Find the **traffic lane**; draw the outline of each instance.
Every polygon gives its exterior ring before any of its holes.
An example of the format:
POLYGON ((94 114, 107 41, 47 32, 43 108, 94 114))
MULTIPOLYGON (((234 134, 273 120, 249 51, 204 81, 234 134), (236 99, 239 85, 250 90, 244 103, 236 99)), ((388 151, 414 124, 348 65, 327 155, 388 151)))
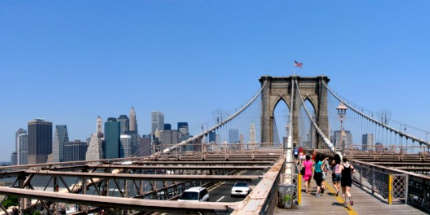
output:
MULTIPOLYGON (((247 196, 236 196, 232 197, 231 194, 231 189, 233 186, 235 182, 233 181, 228 181, 224 182, 219 186, 209 191, 210 197, 210 201, 213 202, 238 202, 243 201, 243 199, 247 196)), ((259 175, 264 174, 259 170, 254 170, 250 171, 244 171, 240 174, 242 175, 259 175)), ((253 189, 259 183, 260 179, 259 180, 247 181, 248 185, 253 189)))

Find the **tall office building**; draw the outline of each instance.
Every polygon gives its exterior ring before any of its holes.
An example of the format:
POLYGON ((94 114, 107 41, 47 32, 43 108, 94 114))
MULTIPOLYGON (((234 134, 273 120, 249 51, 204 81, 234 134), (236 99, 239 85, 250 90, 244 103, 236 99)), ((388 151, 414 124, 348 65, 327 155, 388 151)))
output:
POLYGON ((362 150, 365 151, 374 151, 374 139, 373 134, 363 134, 362 137, 362 150))
POLYGON ((11 165, 17 165, 17 152, 13 152, 11 155, 11 165))
POLYGON ((171 124, 169 123, 165 123, 164 125, 164 129, 162 130, 171 130, 171 124))
MULTIPOLYGON (((334 145, 337 148, 341 148, 341 132, 340 130, 336 130, 335 132, 334 130, 334 134, 331 138, 331 141, 334 145)), ((352 135, 349 130, 345 130, 345 149, 349 149, 349 147, 353 144, 352 141, 352 135)))
POLYGON ((164 128, 164 114, 162 112, 158 111, 153 111, 151 117, 151 132, 154 133, 158 130, 159 131, 163 130, 164 128))
POLYGON ((28 122, 28 164, 47 163, 48 155, 52 153, 52 122, 49 122, 42 119, 35 119, 35 120, 28 122))
POLYGON ((161 144, 165 144, 169 145, 173 144, 177 144, 179 139, 179 132, 176 130, 162 130, 159 135, 159 140, 161 144))
POLYGON ((115 158, 119 158, 120 156, 120 123, 116 121, 116 118, 110 117, 107 122, 106 121, 104 125, 105 129, 104 138, 105 138, 104 153, 104 158, 106 159, 115 158))
POLYGON ((152 150, 151 143, 151 136, 149 135, 144 135, 140 138, 139 139, 139 147, 138 151, 137 156, 147 156, 151 155, 151 148, 152 150))
POLYGON ((120 150, 120 156, 121 158, 125 158, 132 157, 132 143, 131 137, 130 135, 126 135, 122 134, 121 136, 120 134, 120 143, 121 141, 120 150))
POLYGON ((239 141, 239 130, 237 129, 230 129, 228 130, 229 138, 229 143, 238 143, 239 141))
MULTIPOLYGON (((16 158, 17 160, 15 161, 17 165, 21 165, 24 164, 20 161, 24 158, 22 157, 25 156, 25 160, 27 160, 27 155, 28 157, 27 151, 28 147, 27 146, 27 131, 21 128, 16 132, 15 136, 16 146, 15 144, 16 150, 16 158), (25 155, 22 154, 23 150, 25 151, 25 155), (24 147, 25 149, 22 148, 24 147)), ((27 164, 27 163, 28 162, 24 163, 27 164)))
POLYGON ((189 129, 188 124, 187 122, 179 122, 177 123, 178 129, 178 130, 181 134, 186 135, 190 134, 189 133, 189 129))
POLYGON ((250 138, 249 143, 252 144, 256 144, 257 142, 256 133, 255 124, 252 120, 250 127, 250 138))
POLYGON ((97 133, 93 133, 91 136, 88 146, 86 154, 86 160, 98 160, 103 159, 103 145, 102 147, 103 140, 99 137, 98 137, 97 133))
POLYGON ((209 138, 209 143, 216 143, 216 132, 214 131, 210 131, 212 132, 209 132, 208 136, 209 138))
POLYGON ((76 140, 71 142, 66 142, 64 145, 64 151, 63 158, 65 162, 68 161, 80 161, 85 160, 86 153, 87 149, 88 146, 86 142, 81 142, 80 140, 76 140))
POLYGON ((117 118, 117 122, 121 123, 120 124, 120 134, 124 134, 129 131, 129 118, 125 115, 121 115, 117 118))
POLYGON ((129 128, 130 131, 136 131, 137 133, 137 124, 136 115, 133 105, 130 111, 129 118, 130 121, 129 128))
POLYGON ((28 135, 25 133, 23 133, 18 136, 18 142, 17 161, 17 165, 24 165, 28 164, 28 135))
POLYGON ((99 115, 97 118, 97 126, 96 131, 97 135, 99 138, 103 137, 103 132, 102 123, 102 119, 99 115))
POLYGON ((63 156, 64 144, 69 141, 67 129, 67 126, 65 125, 56 125, 56 127, 54 137, 52 152, 53 156, 53 162, 63 162, 63 156))

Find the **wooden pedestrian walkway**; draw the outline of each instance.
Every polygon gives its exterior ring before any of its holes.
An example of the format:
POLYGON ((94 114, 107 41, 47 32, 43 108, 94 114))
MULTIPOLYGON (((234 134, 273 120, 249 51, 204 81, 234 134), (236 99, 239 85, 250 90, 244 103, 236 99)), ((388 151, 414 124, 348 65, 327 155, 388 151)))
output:
POLYGON ((274 213, 275 215, 292 214, 331 214, 329 215, 343 214, 356 215, 354 214, 367 215, 383 215, 387 214, 392 215, 417 215, 428 214, 409 205, 399 203, 390 205, 386 201, 372 195, 358 187, 354 186, 350 190, 355 205, 344 207, 341 192, 340 192, 338 197, 335 196, 335 190, 330 179, 325 182, 326 190, 322 196, 318 197, 315 196, 316 190, 316 184, 314 180, 312 180, 311 185, 312 188, 310 193, 305 193, 304 182, 302 179, 302 196, 301 205, 295 205, 290 209, 278 208, 277 206, 274 213))

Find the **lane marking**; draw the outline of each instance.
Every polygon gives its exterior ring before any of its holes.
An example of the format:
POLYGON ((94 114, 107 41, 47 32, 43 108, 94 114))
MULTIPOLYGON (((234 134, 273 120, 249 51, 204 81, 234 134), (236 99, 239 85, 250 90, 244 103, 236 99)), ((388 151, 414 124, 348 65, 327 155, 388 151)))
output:
MULTIPOLYGON (((348 207, 344 207, 347 211, 349 215, 358 215, 358 213, 350 206, 346 206, 348 207)), ((340 189, 339 194, 336 198, 335 194, 334 196, 339 203, 343 206, 344 201, 342 197, 342 189, 341 191, 340 189)), ((337 194, 334 188, 330 184, 325 181, 324 182, 325 187, 329 189, 331 193, 337 194)))
POLYGON ((221 198, 216 201, 217 202, 221 201, 225 196, 222 196, 221 198))

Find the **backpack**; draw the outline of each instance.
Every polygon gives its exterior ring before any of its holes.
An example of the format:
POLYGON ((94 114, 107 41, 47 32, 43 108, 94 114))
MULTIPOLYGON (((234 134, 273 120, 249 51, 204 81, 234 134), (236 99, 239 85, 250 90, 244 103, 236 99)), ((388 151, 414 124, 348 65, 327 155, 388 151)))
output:
POLYGON ((340 164, 336 164, 334 168, 334 173, 336 174, 340 174, 341 173, 340 170, 340 164))
POLYGON ((293 155, 298 155, 298 151, 297 148, 295 148, 293 153, 295 154, 293 155))

